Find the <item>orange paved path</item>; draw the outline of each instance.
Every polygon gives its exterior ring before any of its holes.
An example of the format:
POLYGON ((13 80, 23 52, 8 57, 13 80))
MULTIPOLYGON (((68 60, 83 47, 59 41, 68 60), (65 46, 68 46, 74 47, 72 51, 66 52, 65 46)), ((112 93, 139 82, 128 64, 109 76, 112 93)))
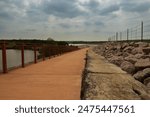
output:
POLYGON ((83 49, 81 50, 75 51, 47 60, 43 62, 40 62, 36 64, 30 65, 24 68, 17 69, 9 72, 8 74, 0 75, 0 99, 10 99, 15 100, 13 99, 21 100, 19 99, 29 100, 27 99, 34 100, 39 100, 44 99, 42 100, 48 99, 46 100, 57 99, 70 99, 68 100, 75 99, 80 99, 81 82, 82 72, 84 68, 84 64, 85 62, 84 60, 86 52, 87 49, 83 49))

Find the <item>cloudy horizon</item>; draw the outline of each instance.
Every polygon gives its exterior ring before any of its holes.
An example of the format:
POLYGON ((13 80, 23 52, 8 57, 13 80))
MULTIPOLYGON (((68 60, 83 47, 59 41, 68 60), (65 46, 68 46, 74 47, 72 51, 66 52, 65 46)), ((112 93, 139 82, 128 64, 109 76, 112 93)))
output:
POLYGON ((96 41, 107 40, 108 36, 113 34, 115 32, 126 29, 128 27, 133 26, 143 21, 150 19, 149 13, 150 13, 150 0, 0 0, 0 38, 14 39, 13 38, 19 39, 24 38, 22 39, 29 38, 46 39, 49 37, 62 41, 67 40, 73 41, 80 40, 96 41))

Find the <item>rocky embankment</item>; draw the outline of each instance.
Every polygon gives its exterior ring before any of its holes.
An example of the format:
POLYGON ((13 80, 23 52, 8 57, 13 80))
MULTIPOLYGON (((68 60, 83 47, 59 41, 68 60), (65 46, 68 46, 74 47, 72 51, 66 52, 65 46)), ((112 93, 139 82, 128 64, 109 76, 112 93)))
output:
POLYGON ((85 71, 85 75, 84 77, 82 87, 83 85, 82 92, 82 99, 150 99, 150 48, 150 44, 148 43, 141 42, 133 43, 134 42, 126 43, 115 43, 111 42, 109 43, 105 43, 92 48, 88 51, 87 58, 87 63, 85 71))
POLYGON ((118 66, 123 70, 132 75, 134 78, 142 83, 150 89, 150 43, 142 42, 135 42, 137 43, 132 42, 128 43, 119 43, 112 42, 108 43, 105 43, 101 45, 95 47, 94 50, 97 54, 99 54, 103 56, 110 62, 118 66))

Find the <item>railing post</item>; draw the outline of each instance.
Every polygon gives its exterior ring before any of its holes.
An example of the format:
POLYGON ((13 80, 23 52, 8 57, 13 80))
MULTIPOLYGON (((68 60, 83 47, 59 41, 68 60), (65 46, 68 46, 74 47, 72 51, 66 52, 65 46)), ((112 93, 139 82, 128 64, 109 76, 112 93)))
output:
POLYGON ((48 54, 49 52, 49 60, 51 57, 51 49, 50 44, 48 48, 49 50, 48 54))
POLYGON ((37 63, 37 56, 36 49, 36 45, 34 45, 34 63, 37 63))
POLYGON ((43 44, 42 46, 42 50, 43 62, 45 59, 45 49, 43 44))
POLYGON ((21 53, 22 63, 22 67, 24 67, 24 44, 22 44, 21 47, 21 53))
POLYGON ((2 46, 2 59, 3 69, 3 73, 7 73, 7 64, 6 51, 6 45, 5 41, 3 41, 2 46))

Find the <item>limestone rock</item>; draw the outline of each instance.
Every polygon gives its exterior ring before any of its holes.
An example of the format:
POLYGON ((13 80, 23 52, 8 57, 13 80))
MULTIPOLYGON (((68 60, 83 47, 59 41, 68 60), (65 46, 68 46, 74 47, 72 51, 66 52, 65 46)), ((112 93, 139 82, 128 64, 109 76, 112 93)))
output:
POLYGON ((135 70, 135 68, 133 64, 127 61, 126 61, 122 62, 122 63, 120 67, 123 68, 121 69, 127 72, 128 73, 133 74, 135 70))
POLYGON ((146 78, 145 77, 144 84, 146 85, 150 83, 150 77, 146 78))
POLYGON ((147 47, 148 45, 148 43, 144 42, 137 42, 134 44, 139 46, 137 47, 147 47))
POLYGON ((144 68, 142 69, 150 67, 150 59, 148 58, 146 59, 142 59, 138 60, 135 64, 135 68, 140 69, 141 69, 144 68))
POLYGON ((123 61, 124 60, 122 56, 113 56, 112 58, 108 59, 109 61, 110 62, 119 66, 120 66, 123 61))
POLYGON ((123 59, 130 62, 133 64, 135 64, 138 60, 135 56, 131 55, 128 56, 123 59))
POLYGON ((122 48, 123 49, 129 46, 129 44, 127 43, 122 43, 121 49, 122 48))
POLYGON ((143 52, 142 47, 137 47, 139 48, 132 48, 134 49, 130 52, 134 55, 137 54, 142 54, 143 52))
POLYGON ((131 46, 127 46, 129 47, 125 47, 123 51, 124 52, 126 52, 131 53, 131 52, 133 49, 133 47, 131 46))
POLYGON ((150 68, 147 68, 141 71, 139 71, 135 74, 133 76, 135 79, 141 82, 145 82, 143 81, 148 77, 150 77, 150 68))
POLYGON ((141 82, 143 81, 144 77, 143 71, 138 71, 137 73, 132 76, 137 80, 141 82))
POLYGON ((142 58, 143 54, 135 54, 135 56, 134 54, 135 58, 139 59, 142 58))
POLYGON ((150 55, 142 55, 141 58, 143 59, 150 58, 150 55))
POLYGON ((123 52, 122 54, 123 58, 128 57, 130 54, 127 52, 123 52))
POLYGON ((143 48, 143 52, 147 55, 150 54, 150 47, 146 47, 148 48, 143 48))
POLYGON ((144 77, 150 77, 150 68, 147 68, 143 70, 144 77))

